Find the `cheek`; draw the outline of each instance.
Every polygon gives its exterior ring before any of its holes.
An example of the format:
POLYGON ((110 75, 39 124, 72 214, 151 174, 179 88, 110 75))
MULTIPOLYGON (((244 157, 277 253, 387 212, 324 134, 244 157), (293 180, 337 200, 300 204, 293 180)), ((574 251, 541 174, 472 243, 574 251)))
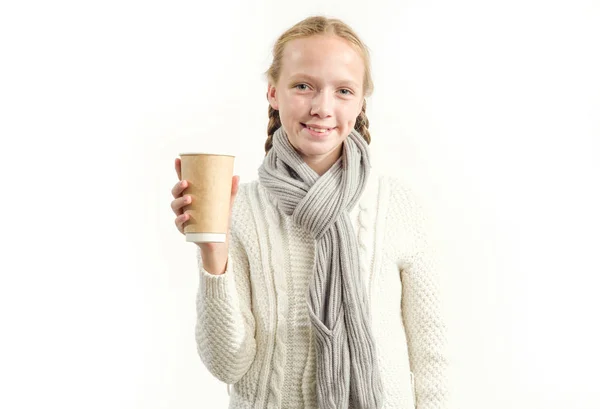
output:
POLYGON ((341 117, 346 124, 348 124, 348 126, 353 127, 356 120, 355 111, 354 109, 345 109, 343 113, 341 113, 341 117))
POLYGON ((338 111, 340 116, 347 120, 351 119, 355 119, 357 115, 357 108, 355 104, 353 103, 347 103, 341 105, 339 111, 338 111))
POLYGON ((285 102, 287 102, 286 106, 291 116, 295 116, 300 115, 304 116, 307 109, 309 109, 310 105, 308 100, 299 96, 292 96, 285 102))

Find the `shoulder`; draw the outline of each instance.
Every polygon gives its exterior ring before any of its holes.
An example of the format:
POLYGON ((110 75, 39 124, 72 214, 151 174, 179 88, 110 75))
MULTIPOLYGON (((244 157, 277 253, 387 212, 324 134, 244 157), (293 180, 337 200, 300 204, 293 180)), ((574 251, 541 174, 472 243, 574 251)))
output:
POLYGON ((365 189, 365 195, 370 195, 377 194, 381 197, 386 197, 397 204, 417 200, 415 192, 405 180, 397 176, 381 172, 373 168, 370 172, 369 181, 365 189))
POLYGON ((379 193, 384 190, 389 194, 393 194, 394 196, 411 197, 416 197, 415 193, 407 181, 398 176, 380 171, 376 168, 372 168, 370 171, 369 178, 366 186, 365 191, 371 194, 375 193, 379 193))
POLYGON ((385 227, 387 240, 398 260, 403 263, 415 257, 421 257, 424 253, 433 254, 435 250, 432 246, 435 241, 434 235, 437 229, 433 222, 430 210, 424 197, 406 180, 396 176, 388 175, 381 176, 382 188, 388 191, 387 209, 385 219, 385 227))
POLYGON ((387 174, 380 174, 379 177, 381 188, 385 190, 388 198, 388 216, 399 222, 403 222, 412 226, 423 225, 427 217, 427 212, 424 199, 408 181, 399 176, 387 174))

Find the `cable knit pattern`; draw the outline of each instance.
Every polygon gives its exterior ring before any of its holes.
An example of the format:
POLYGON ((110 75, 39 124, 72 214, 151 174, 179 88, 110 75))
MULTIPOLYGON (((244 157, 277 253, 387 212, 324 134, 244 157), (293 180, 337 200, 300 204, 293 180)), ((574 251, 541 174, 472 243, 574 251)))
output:
MULTIPOLYGON (((375 219, 374 219, 376 208, 377 192, 374 188, 378 185, 375 183, 368 183, 361 199, 358 204, 358 213, 357 220, 354 224, 357 233, 360 255, 359 261, 360 269, 367 287, 367 293, 370 297, 370 286, 372 266, 372 262, 374 254, 374 237, 375 219)), ((376 181, 376 175, 372 176, 376 181)))
POLYGON ((293 246, 288 246, 287 250, 290 258, 289 289, 289 305, 291 309, 288 319, 289 342, 287 347, 288 357, 284 387, 285 392, 281 407, 295 407, 316 408, 316 369, 312 364, 315 358, 305 351, 311 351, 310 346, 311 335, 310 322, 307 309, 307 297, 309 281, 312 275, 313 270, 314 242, 309 238, 304 236, 304 232, 300 226, 294 224, 290 218, 285 218, 286 224, 285 229, 290 232, 290 236, 301 237, 293 246), (296 386, 302 384, 302 389, 296 386))
POLYGON ((264 200, 264 207, 268 225, 268 236, 271 261, 273 268, 274 279, 276 291, 277 311, 277 316, 275 342, 273 362, 273 371, 271 375, 270 387, 268 403, 268 409, 274 409, 281 408, 282 392, 286 362, 286 348, 288 303, 287 296, 287 287, 286 272, 288 269, 283 260, 283 255, 282 238, 280 233, 281 229, 281 217, 276 208, 268 203, 268 192, 264 192, 261 196, 264 200))
MULTIPOLYGON (((314 259, 314 241, 306 231, 293 223, 289 217, 279 212, 263 187, 256 181, 241 185, 233 210, 230 253, 226 274, 214 277, 204 271, 199 256, 200 282, 197 300, 196 338, 201 359, 211 373, 219 379, 232 385, 229 409, 299 408, 316 409, 315 362, 313 335, 307 310, 306 300, 314 259)), ((448 409, 446 338, 437 278, 439 271, 434 249, 427 235, 428 221, 414 194, 397 179, 377 176, 373 171, 367 187, 350 215, 358 239, 360 271, 369 290, 368 295, 384 395, 384 409, 448 409), (414 390, 410 379, 414 373, 414 390)))

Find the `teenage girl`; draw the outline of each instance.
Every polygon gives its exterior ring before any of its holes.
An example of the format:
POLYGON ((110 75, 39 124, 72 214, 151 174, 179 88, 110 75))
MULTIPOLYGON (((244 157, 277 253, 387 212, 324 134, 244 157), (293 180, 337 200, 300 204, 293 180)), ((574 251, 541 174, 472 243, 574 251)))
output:
MULTIPOLYGON (((414 194, 396 178, 379 175, 371 167, 368 145, 371 139, 365 101, 373 90, 368 49, 350 27, 337 19, 310 16, 281 34, 274 47, 272 64, 267 72, 269 112, 265 158, 256 181, 240 184, 238 175, 232 180, 230 229, 226 243, 198 243, 199 289, 197 295, 196 337, 198 352, 206 368, 216 377, 232 387, 229 408, 312 408, 319 409, 362 408, 427 409, 448 407, 445 324, 441 312, 434 250, 426 235, 426 218, 414 194)), ((184 193, 189 183, 181 178, 180 159, 174 161, 179 182, 172 189, 175 223, 180 233, 189 217, 184 211, 193 199, 184 193)))

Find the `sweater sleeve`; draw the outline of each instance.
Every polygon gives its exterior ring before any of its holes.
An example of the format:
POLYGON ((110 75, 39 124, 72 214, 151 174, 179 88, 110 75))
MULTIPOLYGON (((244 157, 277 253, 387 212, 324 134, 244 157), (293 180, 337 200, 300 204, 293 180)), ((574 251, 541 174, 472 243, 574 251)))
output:
POLYGON ((440 291, 439 266, 434 246, 429 234, 430 230, 426 213, 415 194, 406 188, 401 195, 400 204, 408 222, 405 224, 410 244, 410 250, 400 262, 401 267, 402 295, 401 310, 406 333, 411 370, 414 376, 414 387, 417 409, 445 409, 449 407, 450 401, 448 385, 448 356, 446 327, 440 291))
POLYGON ((200 249, 197 250, 197 255, 200 278, 196 301, 197 309, 197 320, 195 333, 198 353, 202 361, 211 374, 225 383, 233 384, 240 380, 250 367, 254 359, 256 349, 255 336, 255 323, 251 308, 251 290, 249 276, 249 266, 247 257, 242 247, 232 234, 226 271, 221 275, 212 275, 203 268, 200 249))

